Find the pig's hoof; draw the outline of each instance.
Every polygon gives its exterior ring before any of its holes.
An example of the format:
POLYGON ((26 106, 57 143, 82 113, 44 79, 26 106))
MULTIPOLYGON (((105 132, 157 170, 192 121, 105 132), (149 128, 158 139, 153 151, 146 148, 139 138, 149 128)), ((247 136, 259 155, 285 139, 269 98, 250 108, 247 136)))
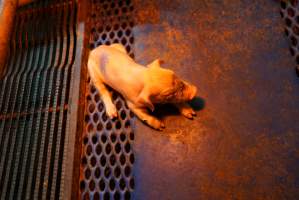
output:
POLYGON ((151 120, 149 123, 150 126, 157 130, 161 131, 165 128, 165 124, 161 121, 156 119, 155 120, 151 120))
POLYGON ((113 107, 111 107, 108 109, 106 111, 109 118, 113 119, 118 117, 118 114, 116 109, 113 105, 113 107))
POLYGON ((181 112, 182 115, 189 119, 193 119, 194 115, 195 117, 196 115, 195 111, 191 108, 184 108, 181 112))

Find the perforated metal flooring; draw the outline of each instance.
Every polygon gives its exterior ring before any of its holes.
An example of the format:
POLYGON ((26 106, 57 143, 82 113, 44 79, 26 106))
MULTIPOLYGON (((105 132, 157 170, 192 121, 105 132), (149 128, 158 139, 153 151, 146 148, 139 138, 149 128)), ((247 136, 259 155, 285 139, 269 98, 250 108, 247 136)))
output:
POLYGON ((294 0, 290 1, 281 1, 280 3, 281 9, 280 13, 285 23, 285 34, 291 42, 290 52, 292 56, 294 56, 296 60, 296 70, 298 77, 299 75, 299 60, 298 49, 297 44, 298 46, 299 28, 299 15, 298 17, 299 11, 299 6, 298 1, 294 0))
MULTIPOLYGON (((134 134, 132 126, 134 115, 128 108, 120 95, 111 90, 113 101, 118 111, 118 120, 112 120, 107 117, 104 106, 96 89, 88 77, 87 83, 85 109, 85 126, 83 136, 83 140, 80 175, 80 198, 85 199, 130 199, 135 186, 134 179, 132 175, 133 164, 135 159, 131 146, 134 139, 134 134)), ((90 40, 89 42, 90 50, 102 44, 120 43, 124 45, 130 56, 133 56, 132 46, 134 41, 132 30, 134 23, 132 15, 134 9, 132 1, 94 1, 91 6, 91 12, 88 17, 91 22, 90 27, 90 40)))

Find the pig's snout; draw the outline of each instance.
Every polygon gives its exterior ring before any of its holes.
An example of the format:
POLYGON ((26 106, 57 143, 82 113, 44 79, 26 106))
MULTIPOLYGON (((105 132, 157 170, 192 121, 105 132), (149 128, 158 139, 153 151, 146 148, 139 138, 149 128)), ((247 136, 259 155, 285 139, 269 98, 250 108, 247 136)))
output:
POLYGON ((185 81, 183 81, 184 85, 183 95, 181 100, 184 101, 188 101, 193 99, 196 95, 197 91, 197 87, 185 81))

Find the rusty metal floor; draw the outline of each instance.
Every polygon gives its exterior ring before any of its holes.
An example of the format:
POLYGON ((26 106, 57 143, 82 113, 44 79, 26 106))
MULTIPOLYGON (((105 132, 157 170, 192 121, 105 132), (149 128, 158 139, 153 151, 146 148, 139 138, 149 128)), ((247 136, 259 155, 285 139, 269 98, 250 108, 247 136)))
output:
MULTIPOLYGON (((299 199, 299 127, 296 120, 299 116, 299 80, 294 71, 294 67, 299 65, 298 41, 299 31, 299 13, 289 9, 290 3, 282 4, 277 0, 257 0, 249 1, 191 0, 182 1, 176 0, 94 0, 90 1, 64 0, 36 1, 52 14, 48 17, 45 13, 35 21, 25 19, 35 19, 35 13, 44 11, 40 8, 29 12, 24 9, 25 18, 19 17, 22 26, 28 22, 28 28, 15 30, 12 38, 18 38, 20 49, 14 48, 11 55, 24 55, 30 59, 36 64, 28 68, 29 64, 19 65, 24 72, 34 67, 34 74, 20 78, 26 85, 18 84, 41 92, 23 97, 27 89, 14 90, 15 79, 10 77, 8 86, 1 81, 1 88, 10 88, 9 95, 1 90, 0 144, 0 173, 0 199, 22 199, 25 193, 27 199, 123 199, 150 200, 250 199, 299 199), (180 76, 197 85, 199 90, 197 98, 191 102, 198 115, 193 121, 180 116, 172 106, 159 106, 155 114, 165 121, 166 129, 162 132, 155 131, 134 118, 118 94, 113 94, 121 119, 113 121, 107 118, 97 92, 88 79, 85 62, 88 50, 102 44, 110 44, 118 42, 124 44, 128 52, 138 63, 147 64, 157 57, 165 61, 165 67, 172 69, 180 76), (59 46, 60 51, 65 50, 75 57, 69 64, 69 71, 48 82, 40 74, 47 66, 54 69, 56 65, 47 64, 50 60, 47 52, 53 51, 52 59, 57 61, 55 51, 59 46), (45 33, 32 53, 25 39, 28 34, 34 43, 37 29, 45 33), (32 97, 34 102, 45 103, 46 109, 24 115, 23 107, 29 110, 32 97), (21 128, 11 130, 13 135, 5 128, 13 124, 21 128), (42 84, 34 83, 36 72, 42 84), (48 1, 61 5, 47 7, 48 1), (64 20, 54 26, 57 16, 64 20), (70 45, 74 50, 68 50, 62 45, 70 45), (16 109, 9 107, 13 101, 16 109), (280 6, 285 10, 280 13, 280 6)), ((56 77, 56 69, 45 71, 45 77, 56 77)), ((291 4, 299 4, 294 0, 291 4)))
POLYGON ((136 121, 135 141, 133 147, 136 157, 134 171, 136 186, 133 199, 151 200, 156 199, 166 200, 228 199, 299 199, 299 128, 297 120, 299 116, 299 80, 294 72, 295 62, 288 51, 289 42, 284 35, 284 23, 279 14, 280 6, 278 1, 244 1, 199 1, 195 0, 179 1, 140 1, 136 4, 137 26, 133 28, 134 42, 134 54, 137 61, 145 64, 158 57, 165 61, 165 66, 175 70, 178 74, 198 86, 200 98, 193 102, 197 110, 198 117, 192 122, 174 112, 170 108, 157 113, 166 121, 166 129, 161 134, 136 121))

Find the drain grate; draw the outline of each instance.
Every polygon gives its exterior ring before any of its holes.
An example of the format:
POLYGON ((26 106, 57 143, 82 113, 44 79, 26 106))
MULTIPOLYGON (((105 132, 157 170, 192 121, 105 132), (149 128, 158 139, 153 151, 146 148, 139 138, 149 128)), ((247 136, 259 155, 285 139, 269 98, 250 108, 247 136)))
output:
POLYGON ((281 0, 281 10, 280 12, 281 16, 285 22, 286 26, 285 27, 285 33, 291 43, 290 50, 291 55, 295 57, 296 61, 296 72, 299 77, 299 50, 298 52, 299 44, 299 5, 298 0, 291 0, 289 1, 281 0))
POLYGON ((62 191, 64 170, 62 166, 65 154, 64 150, 67 139, 66 132, 68 121, 68 105, 74 60, 76 48, 76 0, 65 1, 45 0, 28 5, 17 10, 11 38, 9 57, 6 67, 6 74, 0 83, 0 199, 58 199, 62 191))
MULTIPOLYGON (((98 92, 88 77, 87 88, 85 114, 85 127, 83 135, 83 140, 80 173, 80 195, 82 199, 131 199, 132 193, 134 189, 134 179, 132 175, 132 169, 134 161, 134 155, 131 146, 131 144, 134 139, 134 133, 132 127, 134 117, 133 113, 129 110, 121 96, 111 89, 113 101, 117 108, 119 117, 115 120, 109 119, 105 112, 105 109, 98 92)), ((134 23, 132 15, 134 9, 133 4, 130 0, 124 1, 108 1, 101 0, 92 2, 92 8, 90 18, 91 22, 90 33, 90 50, 102 44, 122 43, 126 48, 131 57, 133 57, 132 47, 134 40, 132 30, 134 23)))

